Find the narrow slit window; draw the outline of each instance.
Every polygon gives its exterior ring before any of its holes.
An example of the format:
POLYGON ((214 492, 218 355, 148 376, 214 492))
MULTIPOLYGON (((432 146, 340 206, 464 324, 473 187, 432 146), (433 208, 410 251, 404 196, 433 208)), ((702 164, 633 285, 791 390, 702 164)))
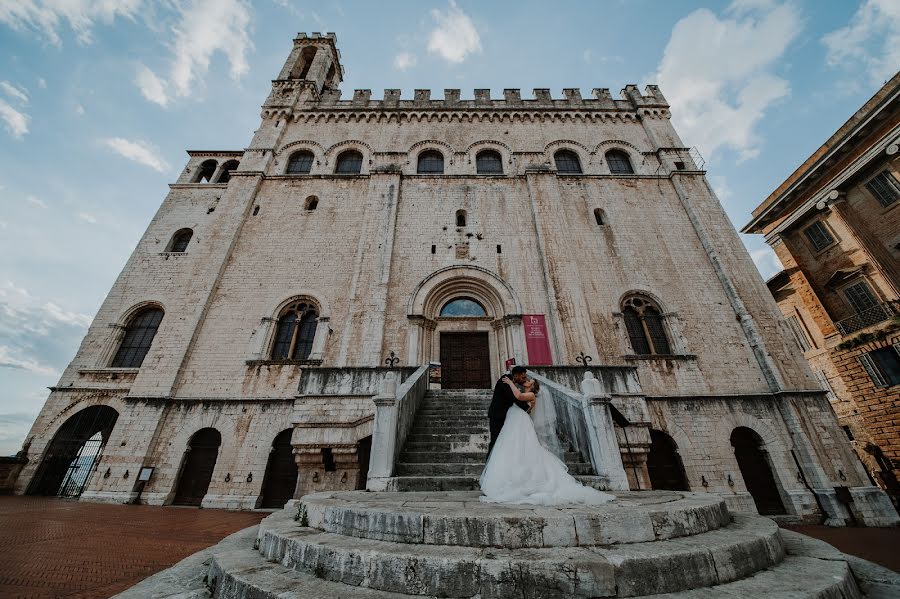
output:
POLYGON ((597 225, 601 226, 605 225, 605 221, 604 217, 603 212, 600 208, 595 208, 593 213, 594 213, 595 220, 597 225))
POLYGON ((467 213, 463 210, 458 210, 456 213, 456 227, 467 227, 467 213))

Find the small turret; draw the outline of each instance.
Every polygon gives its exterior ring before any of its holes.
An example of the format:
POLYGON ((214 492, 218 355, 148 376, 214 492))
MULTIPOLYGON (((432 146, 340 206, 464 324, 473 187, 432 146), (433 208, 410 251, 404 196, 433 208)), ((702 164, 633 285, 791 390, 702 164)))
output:
POLYGON ((325 89, 331 90, 336 89, 342 80, 343 74, 343 69, 340 64, 340 54, 336 46, 336 37, 334 33, 328 33, 324 35, 315 32, 308 36, 304 33, 299 33, 294 40, 294 47, 279 75, 278 80, 290 80, 307 82, 315 91, 317 95, 321 95, 325 89))

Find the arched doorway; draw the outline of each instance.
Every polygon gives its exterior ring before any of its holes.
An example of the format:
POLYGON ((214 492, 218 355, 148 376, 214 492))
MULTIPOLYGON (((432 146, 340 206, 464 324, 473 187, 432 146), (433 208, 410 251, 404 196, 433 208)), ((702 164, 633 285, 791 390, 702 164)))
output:
POLYGON ((669 435, 659 430, 651 429, 650 433, 651 443, 647 460, 647 467, 652 489, 683 491, 690 490, 681 458, 678 452, 676 443, 669 435))
POLYGON ((102 454, 103 449, 118 418, 118 411, 108 406, 93 406, 84 409, 67 419, 54 436, 28 489, 28 494, 37 495, 58 495, 68 497, 77 497, 81 495, 102 454))
POLYGON ((298 468, 294 458, 291 440, 293 429, 286 429, 277 435, 272 444, 266 468, 260 507, 265 508, 282 508, 287 501, 293 498, 297 484, 298 468))
POLYGON ((748 491, 752 496, 758 512, 763 515, 777 515, 786 513, 770 464, 768 453, 764 448, 763 439, 754 431, 745 427, 738 427, 733 430, 730 438, 738 465, 748 491))
POLYGON ((410 325, 408 333, 408 365, 440 362, 441 387, 446 389, 475 388, 490 388, 503 370, 507 360, 514 359, 520 364, 525 363, 525 344, 521 304, 512 288, 497 275, 483 268, 472 266, 455 266, 438 270, 427 277, 417 286, 409 301, 407 315, 410 325))
POLYGON ((214 428, 204 428, 195 433, 190 439, 179 478, 173 503, 177 505, 190 505, 199 506, 207 492, 213 473, 221 440, 221 434, 214 428))

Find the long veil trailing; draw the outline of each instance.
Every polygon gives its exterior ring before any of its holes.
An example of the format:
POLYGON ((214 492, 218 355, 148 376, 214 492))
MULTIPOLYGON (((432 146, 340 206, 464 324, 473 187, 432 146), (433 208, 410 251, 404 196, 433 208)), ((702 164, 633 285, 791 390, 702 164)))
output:
POLYGON ((531 415, 535 431, 541 445, 557 457, 563 459, 564 453, 557 432, 557 421, 556 412, 553 400, 548 391, 542 388, 537 395, 534 409, 532 411, 531 415))

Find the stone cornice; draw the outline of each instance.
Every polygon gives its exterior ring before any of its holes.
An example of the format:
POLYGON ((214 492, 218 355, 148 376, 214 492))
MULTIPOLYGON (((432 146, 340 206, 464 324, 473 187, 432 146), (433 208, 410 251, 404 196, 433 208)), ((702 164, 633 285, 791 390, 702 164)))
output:
POLYGON ((326 122, 398 122, 533 122, 567 121, 590 122, 638 122, 643 119, 667 119, 671 116, 667 108, 644 108, 637 110, 601 109, 590 110, 585 107, 536 107, 532 109, 520 106, 496 108, 475 107, 467 109, 453 108, 442 109, 430 108, 418 108, 398 109, 375 107, 349 107, 345 109, 330 109, 319 107, 309 110, 299 108, 268 106, 263 108, 261 115, 263 119, 291 119, 295 122, 311 123, 326 122))

